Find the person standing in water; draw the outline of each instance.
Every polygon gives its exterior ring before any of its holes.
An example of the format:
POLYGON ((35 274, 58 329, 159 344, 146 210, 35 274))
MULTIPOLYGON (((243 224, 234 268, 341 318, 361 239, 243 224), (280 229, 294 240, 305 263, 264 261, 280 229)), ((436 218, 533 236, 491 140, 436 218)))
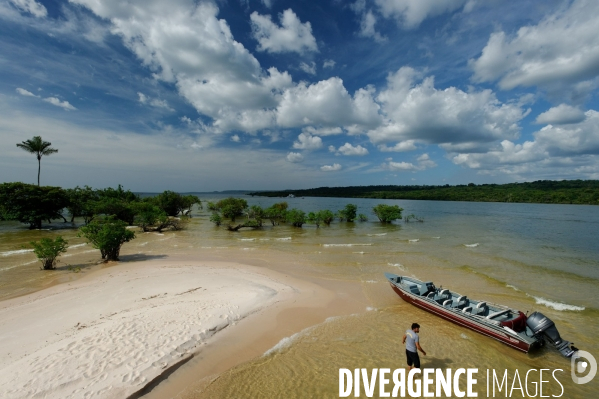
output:
POLYGON ((407 362, 410 371, 413 368, 420 368, 420 361, 419 356, 417 351, 419 350, 424 356, 426 353, 421 347, 419 343, 419 337, 418 335, 420 326, 416 323, 412 323, 411 330, 407 330, 403 337, 402 343, 406 345, 406 350, 407 362))

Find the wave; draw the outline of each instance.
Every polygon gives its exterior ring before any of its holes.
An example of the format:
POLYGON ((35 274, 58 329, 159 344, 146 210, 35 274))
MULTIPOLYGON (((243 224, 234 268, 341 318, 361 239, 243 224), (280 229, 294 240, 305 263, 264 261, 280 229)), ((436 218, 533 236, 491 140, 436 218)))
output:
POLYGON ((388 234, 386 233, 380 233, 376 234, 367 234, 367 236, 384 236, 388 234))
POLYGON ((583 307, 556 302, 540 297, 538 297, 527 294, 529 296, 533 298, 537 304, 540 304, 559 311, 582 311, 586 309, 583 307))
POLYGON ((9 270, 15 268, 22 266, 24 266, 32 264, 38 262, 37 258, 36 260, 35 260, 21 264, 8 267, 2 268, 1 267, 0 272, 3 271, 9 270))
POLYGON ((521 290, 514 286, 509 284, 506 284, 506 287, 509 288, 513 289, 514 290, 520 292, 518 291, 522 291, 521 290))
POLYGON ((0 255, 5 256, 7 256, 19 254, 23 254, 33 252, 33 249, 24 249, 20 250, 10 251, 0 253, 0 255))
POLYGON ((419 241, 419 239, 410 239, 408 240, 410 243, 414 243, 419 241))
POLYGON ((288 337, 283 338, 275 345, 271 348, 266 351, 261 357, 265 357, 275 353, 280 352, 288 348, 296 341, 301 337, 305 335, 310 335, 310 333, 320 326, 325 324, 330 323, 348 316, 331 316, 326 319, 323 323, 311 326, 306 328, 301 331, 294 334, 288 337))
POLYGON ((292 237, 284 237, 282 238, 275 238, 275 240, 282 241, 287 241, 292 240, 292 237))
POLYGON ((376 311, 379 309, 372 307, 368 307, 367 306, 366 311, 376 311))
POLYGON ((77 253, 78 254, 66 254, 60 256, 62 257, 68 257, 76 255, 80 255, 82 254, 95 252, 98 250, 96 249, 91 249, 93 250, 89 250, 77 253))
POLYGON ((390 266, 396 267, 403 271, 405 271, 405 269, 403 265, 399 263, 394 264, 390 263, 387 264, 390 266))
POLYGON ((477 243, 473 243, 475 244, 464 244, 465 247, 474 248, 472 247, 477 247, 481 244, 477 243))
POLYGON ((366 253, 363 251, 359 251, 361 252, 351 252, 355 254, 359 254, 362 255, 366 253))
POLYGON ((271 239, 269 238, 261 238, 258 240, 263 241, 267 241, 271 239))
POLYGON ((241 250, 249 251, 254 250, 256 249, 254 248, 241 248, 241 250))
POLYGON ((243 239, 239 239, 239 241, 254 241, 257 239, 255 238, 241 238, 243 239))
POLYGON ((82 244, 73 245, 68 247, 70 249, 77 248, 87 245, 86 243, 82 243, 82 244))
POLYGON ((365 283, 376 283, 379 281, 373 280, 369 280, 365 281, 365 283))
POLYGON ((430 238, 436 239, 440 239, 442 237, 438 236, 435 236, 430 238))
POLYGON ((323 247, 345 247, 362 246, 370 246, 373 244, 368 244, 359 243, 355 244, 322 244, 323 247))

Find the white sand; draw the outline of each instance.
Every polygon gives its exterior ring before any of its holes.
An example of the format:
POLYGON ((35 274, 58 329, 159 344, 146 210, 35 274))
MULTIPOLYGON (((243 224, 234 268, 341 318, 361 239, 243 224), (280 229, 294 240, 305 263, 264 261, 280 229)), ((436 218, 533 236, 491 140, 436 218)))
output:
POLYGON ((176 263, 165 261, 145 261, 128 265, 122 264, 96 272, 73 283, 59 285, 30 295, 0 302, 0 397, 5 398, 124 398, 136 392, 171 366, 192 355, 216 332, 269 305, 294 298, 298 290, 269 275, 258 273, 257 269, 236 264, 212 262, 176 263))

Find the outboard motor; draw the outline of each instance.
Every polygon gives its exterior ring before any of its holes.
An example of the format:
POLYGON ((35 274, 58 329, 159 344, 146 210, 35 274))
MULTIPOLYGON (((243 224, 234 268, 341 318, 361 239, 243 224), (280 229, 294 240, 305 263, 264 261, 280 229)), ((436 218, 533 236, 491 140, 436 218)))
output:
POLYGON ((544 338, 555 346, 557 350, 561 352, 566 357, 571 357, 578 349, 573 346, 573 344, 568 341, 561 339, 560 335, 553 321, 548 318, 539 312, 533 312, 527 319, 526 324, 532 331, 534 336, 540 339, 544 338))

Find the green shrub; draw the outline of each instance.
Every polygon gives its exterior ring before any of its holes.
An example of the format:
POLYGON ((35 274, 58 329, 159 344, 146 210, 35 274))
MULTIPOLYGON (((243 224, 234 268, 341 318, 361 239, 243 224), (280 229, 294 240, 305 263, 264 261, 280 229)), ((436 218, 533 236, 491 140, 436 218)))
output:
POLYGON ((47 238, 43 238, 38 242, 33 241, 29 243, 33 246, 33 251, 42 264, 42 270, 51 270, 55 269, 55 266, 58 261, 57 258, 60 254, 66 252, 68 245, 68 241, 59 236, 54 240, 47 238))
POLYGON ((83 235, 94 248, 100 249, 102 258, 108 261, 115 261, 119 260, 119 255, 122 244, 135 238, 135 233, 127 228, 127 223, 112 216, 102 220, 95 220, 91 222, 86 226, 80 227, 80 235, 83 235))
POLYGON ((382 204, 378 204, 373 208, 373 212, 378 218, 380 222, 385 223, 389 223, 394 220, 401 219, 403 209, 396 205, 391 206, 391 205, 382 204))
POLYGON ((302 226, 306 221, 306 213, 298 209, 295 208, 288 211, 287 210, 286 217, 286 221, 290 223, 295 227, 302 227, 302 226))

